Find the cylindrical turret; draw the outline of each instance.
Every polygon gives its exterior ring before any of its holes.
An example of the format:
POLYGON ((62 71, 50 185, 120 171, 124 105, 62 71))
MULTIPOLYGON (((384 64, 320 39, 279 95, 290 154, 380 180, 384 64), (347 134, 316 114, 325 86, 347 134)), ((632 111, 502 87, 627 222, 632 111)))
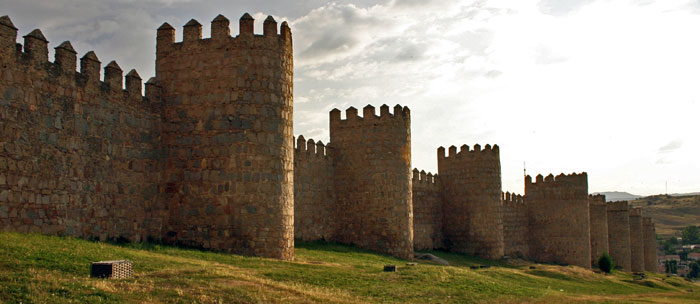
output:
POLYGON ((443 207, 443 222, 444 244, 447 250, 475 255, 491 259, 500 259, 504 254, 503 220, 501 210, 502 199, 501 174, 499 147, 487 145, 482 149, 478 144, 470 151, 468 145, 463 145, 458 154, 455 146, 449 147, 449 155, 445 156, 443 147, 438 149, 438 172, 440 176, 445 201, 443 207))
POLYGON ((536 183, 532 183, 530 178, 526 178, 525 189, 525 200, 527 204, 531 244, 529 249, 531 258, 536 261, 571 264, 587 268, 591 268, 590 227, 587 175, 585 172, 580 174, 560 175, 555 178, 552 173, 543 179, 541 175, 536 176, 536 183))
POLYGON ((347 120, 341 120, 339 110, 333 110, 330 114, 330 146, 333 150, 332 157, 335 165, 334 178, 337 196, 335 211, 336 226, 334 230, 333 240, 344 243, 354 244, 366 249, 375 250, 403 258, 413 258, 413 228, 410 123, 410 114, 408 109, 397 105, 393 114, 386 113, 377 117, 372 106, 365 107, 364 116, 359 118, 357 109, 351 107, 346 112, 347 120))
MULTIPOLYGON (((238 37, 227 39, 226 20, 221 16, 213 20, 214 39, 201 41, 201 25, 193 19, 185 25, 183 42, 172 43, 173 29, 165 23, 158 31, 156 77, 164 107, 163 145, 167 154, 165 173, 164 202, 169 210, 170 218, 164 232, 166 241, 251 255, 289 259, 293 259, 293 154, 292 111, 293 71, 291 39, 285 39, 279 35, 238 37)), ((252 20, 244 17, 240 23, 247 27, 241 31, 252 33, 252 20)))
POLYGON ((597 261, 604 252, 609 253, 608 240, 608 231, 607 216, 606 199, 604 195, 589 195, 590 221, 590 233, 591 255, 591 259, 592 265, 597 265, 597 261))
POLYGON ((608 235, 610 254, 614 260, 616 265, 620 267, 625 271, 631 271, 631 259, 630 236, 629 214, 628 203, 627 201, 619 201, 615 202, 607 203, 608 231, 608 235))

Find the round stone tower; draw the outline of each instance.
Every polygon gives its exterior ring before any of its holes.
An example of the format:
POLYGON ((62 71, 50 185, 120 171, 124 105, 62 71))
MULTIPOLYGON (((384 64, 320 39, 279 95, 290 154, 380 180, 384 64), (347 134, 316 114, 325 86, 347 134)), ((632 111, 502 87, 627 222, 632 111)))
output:
POLYGON ((443 212, 443 224, 444 244, 447 250, 475 255, 491 259, 500 259, 504 254, 503 218, 501 211, 502 202, 501 171, 500 164, 499 147, 487 145, 483 149, 477 144, 471 152, 467 145, 463 145, 458 154, 456 146, 451 146, 446 157, 444 147, 438 148, 438 170, 443 188, 444 199, 443 212))
POLYGON ((334 210, 335 226, 332 240, 350 244, 404 258, 413 258, 413 225, 410 120, 410 112, 408 107, 395 106, 392 115, 387 105, 381 106, 379 117, 375 113, 375 107, 367 105, 363 110, 363 117, 358 116, 357 108, 352 107, 346 110, 346 120, 341 119, 341 112, 335 109, 330 112, 330 146, 335 167, 334 181, 337 197, 334 210))
POLYGON ((608 236, 610 254, 615 261, 615 264, 619 266, 625 271, 631 271, 631 255, 630 232, 630 221, 628 203, 626 200, 607 203, 608 236))
POLYGON ((525 198, 528 210, 530 237, 530 255, 533 260, 543 262, 572 264, 586 268, 591 268, 591 246, 587 174, 584 172, 579 174, 574 173, 568 175, 560 174, 556 178, 550 174, 546 178, 539 174, 533 184, 531 176, 527 176, 525 182, 525 198))
POLYGON ((240 34, 234 38, 230 34, 228 19, 220 15, 211 22, 211 38, 202 39, 202 25, 191 19, 184 27, 182 42, 175 42, 175 30, 166 23, 157 30, 156 83, 161 87, 163 104, 163 155, 165 162, 162 191, 163 203, 170 216, 164 226, 164 240, 181 244, 250 255, 288 259, 293 259, 293 162, 292 103, 293 81, 292 40, 290 28, 283 21, 280 34, 275 19, 268 17, 264 22, 262 35, 253 34, 253 17, 245 13, 240 20, 240 34))

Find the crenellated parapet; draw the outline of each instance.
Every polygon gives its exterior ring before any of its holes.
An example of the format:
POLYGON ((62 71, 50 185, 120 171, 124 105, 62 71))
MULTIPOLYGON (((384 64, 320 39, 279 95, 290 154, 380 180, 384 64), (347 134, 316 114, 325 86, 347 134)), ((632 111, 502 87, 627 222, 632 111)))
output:
POLYGON ((610 212, 624 212, 629 214, 629 205, 628 201, 613 201, 615 202, 611 202, 607 203, 607 211, 610 212))
POLYGON ((306 140, 303 135, 300 135, 294 139, 295 145, 294 149, 295 157, 312 160, 322 160, 329 161, 330 159, 328 153, 330 149, 320 140, 316 142, 312 139, 306 140))
POLYGON ((593 205, 600 205, 605 206, 606 204, 606 196, 602 194, 590 194, 589 197, 589 203, 593 205))
POLYGON ((439 187, 439 179, 437 174, 433 175, 432 173, 421 170, 419 171, 416 167, 412 171, 412 183, 413 187, 439 187))
POLYGON ((504 205, 509 206, 523 206, 524 204, 524 198, 522 195, 508 192, 503 193, 502 191, 502 200, 504 205))
MULTIPOLYGON (((235 37, 231 35, 229 19, 220 14, 211 21, 211 38, 202 38, 202 24, 193 18, 183 26, 182 38, 181 42, 175 42, 176 31, 169 23, 164 23, 158 28, 156 41, 157 59, 157 77, 165 85, 170 83, 167 69, 173 61, 193 53, 208 53, 214 65, 217 61, 226 60, 223 56, 243 56, 252 63, 254 57, 262 52, 267 56, 273 56, 278 58, 275 64, 280 68, 292 70, 293 65, 292 56, 292 40, 291 31, 286 21, 279 26, 279 32, 277 21, 269 15, 263 23, 263 35, 254 35, 254 19, 247 12, 239 19, 239 34, 235 37)), ((244 81, 235 83, 240 87, 264 85, 261 81, 244 81)), ((284 85, 284 90, 292 91, 290 73, 285 80, 291 85, 284 85)), ((241 66, 242 71, 246 73, 254 72, 247 66, 241 66)))
POLYGON ((390 113, 390 107, 385 104, 380 107, 380 114, 376 116, 376 110, 374 106, 368 105, 363 108, 362 116, 358 116, 358 110, 354 107, 349 107, 345 112, 345 119, 341 119, 341 111, 337 109, 330 110, 330 122, 331 126, 340 127, 356 127, 364 125, 370 125, 378 123, 387 124, 392 124, 398 127, 402 126, 406 127, 410 126, 410 109, 397 104, 393 109, 393 113, 390 113))
POLYGON ((532 181, 532 177, 528 175, 525 179, 525 183, 526 195, 532 198, 539 196, 552 196, 560 198, 574 198, 579 199, 585 197, 588 202, 588 192, 587 173, 583 172, 578 174, 574 173, 566 175, 563 173, 555 177, 552 173, 545 177, 541 175, 537 175, 534 184, 532 181))
POLYGON ((144 97, 141 92, 142 84, 141 79, 134 69, 124 77, 122 70, 116 62, 112 61, 104 67, 104 78, 100 81, 100 62, 93 50, 88 52, 80 59, 80 71, 77 71, 77 53, 69 41, 64 41, 54 49, 54 61, 49 63, 48 52, 49 42, 40 30, 36 29, 23 36, 24 43, 19 45, 15 42, 18 30, 14 26, 8 16, 1 16, 0 21, 0 62, 17 65, 37 71, 37 73, 26 73, 31 77, 35 77, 39 80, 47 79, 56 83, 65 88, 70 88, 83 91, 89 94, 96 94, 107 100, 118 100, 123 104, 152 110, 149 104, 156 104, 160 101, 144 97), (123 86, 126 80, 126 87, 123 86))
POLYGON ((438 160, 444 159, 446 160, 461 161, 477 159, 489 159, 496 160, 500 161, 499 150, 499 145, 494 145, 486 144, 483 149, 480 144, 475 144, 471 150, 468 145, 461 145, 458 152, 457 147, 453 145, 448 148, 448 153, 446 156, 444 147, 438 147, 438 160))

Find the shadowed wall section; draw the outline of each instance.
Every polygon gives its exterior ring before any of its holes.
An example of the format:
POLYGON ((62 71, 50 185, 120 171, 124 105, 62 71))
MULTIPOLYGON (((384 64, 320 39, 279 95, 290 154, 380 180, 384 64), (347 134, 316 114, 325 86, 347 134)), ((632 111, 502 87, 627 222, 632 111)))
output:
POLYGON ((587 175, 585 172, 580 174, 562 175, 555 177, 551 174, 544 179, 541 174, 536 177, 536 182, 532 183, 531 177, 527 176, 525 182, 525 199, 528 206, 528 211, 530 238, 530 255, 533 260, 544 262, 566 263, 587 268, 591 268, 590 229, 587 175))
POLYGON ((614 260, 616 265, 620 266, 624 271, 631 271, 631 258, 629 212, 627 201, 619 201, 615 202, 611 202, 607 204, 608 230, 608 235, 610 254, 614 260))
POLYGON ((590 233, 591 255, 591 261, 592 265, 597 265, 597 261, 605 251, 609 253, 608 240, 608 230, 607 215, 606 200, 604 195, 589 195, 590 221, 590 233))
POLYGON ((442 198, 438 176, 414 169, 412 182, 414 221, 414 248, 417 250, 429 250, 443 248, 442 227, 443 229, 442 220, 443 215, 442 208, 442 198))

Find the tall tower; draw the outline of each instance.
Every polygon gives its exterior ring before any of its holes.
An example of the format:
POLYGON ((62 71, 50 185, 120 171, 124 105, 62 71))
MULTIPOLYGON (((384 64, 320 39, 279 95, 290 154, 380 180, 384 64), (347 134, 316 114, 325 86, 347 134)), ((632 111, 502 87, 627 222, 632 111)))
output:
POLYGON ((211 23, 211 38, 202 39, 202 25, 193 18, 184 27, 182 42, 175 43, 175 30, 166 23, 159 28, 157 34, 156 80, 162 91, 164 127, 162 139, 165 161, 163 205, 168 209, 169 219, 164 230, 164 238, 173 242, 249 255, 289 259, 293 259, 293 144, 292 121, 293 65, 291 32, 285 21, 281 26, 281 34, 277 29, 277 22, 270 16, 264 22, 262 35, 253 34, 253 17, 246 13, 239 19, 240 33, 235 37, 230 37, 229 20, 219 14, 211 23))
POLYGON ((585 172, 580 174, 560 175, 555 178, 552 174, 543 179, 542 175, 538 175, 534 184, 531 177, 527 176, 525 182, 525 199, 528 206, 529 227, 531 236, 530 253, 534 260, 546 262, 561 262, 587 268, 591 268, 590 231, 587 175, 585 172))
POLYGON ((643 230, 642 215, 642 210, 639 208, 630 208, 629 211, 630 236, 631 270, 633 272, 643 272, 645 271, 643 230))
POLYGON ((630 221, 628 205, 628 201, 619 201, 615 202, 607 203, 608 230, 608 234, 610 254, 614 260, 616 265, 620 266, 624 271, 631 271, 631 258, 630 235, 630 221))
POLYGON ((658 272, 657 259, 657 244, 655 226, 651 217, 642 217, 643 232, 644 252, 644 263, 645 271, 658 272))
POLYGON ((363 117, 359 117, 356 109, 352 107, 346 110, 346 120, 341 119, 341 113, 337 108, 330 112, 330 146, 335 167, 334 181, 336 194, 335 224, 333 240, 344 243, 354 244, 360 247, 385 253, 402 258, 413 258, 413 229, 410 112, 407 107, 395 106, 392 115, 387 105, 381 106, 379 117, 375 113, 375 107, 368 105, 363 110, 363 117))
POLYGON ((487 145, 482 149, 478 144, 470 151, 468 145, 463 145, 458 154, 456 146, 451 146, 447 157, 443 147, 438 148, 438 171, 443 187, 444 200, 443 213, 443 225, 444 242, 446 249, 457 252, 465 253, 491 259, 500 259, 504 254, 503 219, 501 212, 502 198, 499 147, 487 145))
POLYGON ((606 199, 604 195, 597 194, 599 195, 589 195, 590 221, 590 233, 591 255, 591 261, 593 265, 597 265, 597 261, 604 252, 609 252, 608 241, 608 227, 607 216, 606 199))

